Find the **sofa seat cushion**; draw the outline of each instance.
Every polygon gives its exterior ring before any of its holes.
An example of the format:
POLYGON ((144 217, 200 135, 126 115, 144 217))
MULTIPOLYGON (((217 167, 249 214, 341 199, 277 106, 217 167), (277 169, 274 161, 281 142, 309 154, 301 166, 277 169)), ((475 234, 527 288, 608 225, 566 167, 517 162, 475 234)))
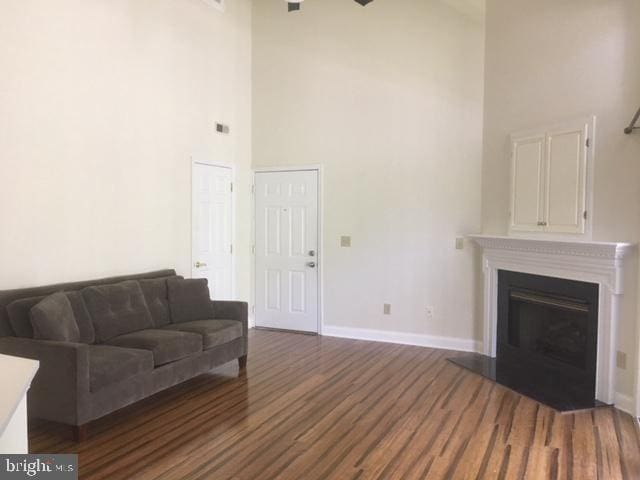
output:
POLYGON ((224 344, 241 337, 243 334, 241 322, 230 320, 222 320, 216 319, 214 320, 200 320, 169 325, 162 328, 168 330, 197 333, 202 336, 203 346, 205 350, 224 344))
POLYGON ((109 385, 122 381, 139 374, 151 372, 154 368, 152 352, 145 350, 122 348, 113 346, 99 345, 91 345, 89 348, 89 361, 90 391, 95 392, 109 385))
POLYGON ((156 367, 182 359, 202 352, 203 346, 202 336, 194 333, 177 331, 172 331, 161 329, 148 329, 122 335, 111 339, 106 343, 109 345, 127 348, 147 350, 152 352, 154 363, 156 367))

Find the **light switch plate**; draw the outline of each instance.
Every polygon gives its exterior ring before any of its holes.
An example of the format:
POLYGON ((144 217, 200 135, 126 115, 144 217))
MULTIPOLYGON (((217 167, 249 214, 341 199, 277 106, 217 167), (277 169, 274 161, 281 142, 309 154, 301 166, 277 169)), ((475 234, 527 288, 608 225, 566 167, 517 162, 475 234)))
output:
POLYGON ((464 249, 464 238, 462 237, 457 237, 456 240, 455 246, 457 250, 461 250, 464 249))
POLYGON ((391 313, 391 305, 389 304, 384 304, 383 311, 385 315, 390 315, 391 313))
POLYGON ((341 236, 340 241, 340 246, 343 247, 347 248, 351 247, 351 237, 349 236, 341 236))

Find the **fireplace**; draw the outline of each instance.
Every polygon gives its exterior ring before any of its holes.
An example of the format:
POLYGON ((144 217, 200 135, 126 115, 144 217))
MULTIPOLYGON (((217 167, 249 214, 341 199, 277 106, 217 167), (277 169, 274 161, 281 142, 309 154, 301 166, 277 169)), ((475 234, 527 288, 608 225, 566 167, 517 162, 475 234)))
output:
POLYGON ((634 409, 630 402, 624 405, 618 400, 623 398, 616 393, 616 358, 618 325, 621 315, 626 265, 637 245, 623 242, 599 242, 581 239, 487 235, 469 235, 470 239, 482 248, 482 268, 484 276, 482 339, 474 349, 478 353, 457 363, 555 408, 565 411, 615 403, 629 412, 634 409), (533 283, 513 285, 505 302, 503 293, 499 296, 499 277, 509 275, 503 272, 519 273, 527 276, 533 283), (517 320, 512 322, 511 330, 498 321, 510 307, 517 320))
POLYGON ((569 389, 577 389, 595 399, 598 319, 598 306, 599 288, 597 284, 510 271, 500 270, 498 274, 498 288, 497 361, 521 366, 524 371, 529 371, 552 377, 569 389))

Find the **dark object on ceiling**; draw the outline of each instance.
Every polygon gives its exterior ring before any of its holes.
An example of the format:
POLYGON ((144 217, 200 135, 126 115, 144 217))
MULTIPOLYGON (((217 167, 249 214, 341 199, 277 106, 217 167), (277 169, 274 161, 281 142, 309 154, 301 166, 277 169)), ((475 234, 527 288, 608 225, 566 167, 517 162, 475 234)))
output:
MULTIPOLYGON (((287 2, 288 4, 288 11, 290 12, 295 11, 299 11, 301 8, 301 1, 296 1, 298 2, 287 2)), ((373 1, 374 0, 355 0, 359 5, 365 6, 373 1)))

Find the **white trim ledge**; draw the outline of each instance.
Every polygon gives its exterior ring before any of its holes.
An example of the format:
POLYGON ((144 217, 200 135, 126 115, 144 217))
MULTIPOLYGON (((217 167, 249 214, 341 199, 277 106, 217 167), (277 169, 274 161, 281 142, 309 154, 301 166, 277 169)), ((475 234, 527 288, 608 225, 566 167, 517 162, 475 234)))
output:
POLYGON ((482 343, 474 340, 450 337, 435 336, 411 333, 381 330, 354 328, 329 325, 323 325, 322 335, 325 336, 379 342, 426 347, 465 352, 478 352, 482 350, 482 343))
MULTIPOLYGON (((611 404, 616 403, 616 379, 615 357, 617 346, 617 330, 620 314, 621 299, 624 289, 624 258, 635 248, 635 244, 616 242, 604 242, 561 240, 483 235, 469 235, 468 238, 474 241, 483 248, 482 266, 484 273, 484 315, 483 336, 484 354, 492 357, 496 357, 498 271, 505 270, 593 283, 599 285, 598 337, 596 379, 596 398, 604 403, 611 404)), ((621 405, 627 404, 623 398, 621 405)))
POLYGON ((484 248, 505 250, 543 254, 564 255, 609 259, 616 260, 624 258, 629 251, 635 249, 635 244, 623 242, 606 242, 584 241, 558 240, 487 235, 481 234, 466 236, 484 248))

